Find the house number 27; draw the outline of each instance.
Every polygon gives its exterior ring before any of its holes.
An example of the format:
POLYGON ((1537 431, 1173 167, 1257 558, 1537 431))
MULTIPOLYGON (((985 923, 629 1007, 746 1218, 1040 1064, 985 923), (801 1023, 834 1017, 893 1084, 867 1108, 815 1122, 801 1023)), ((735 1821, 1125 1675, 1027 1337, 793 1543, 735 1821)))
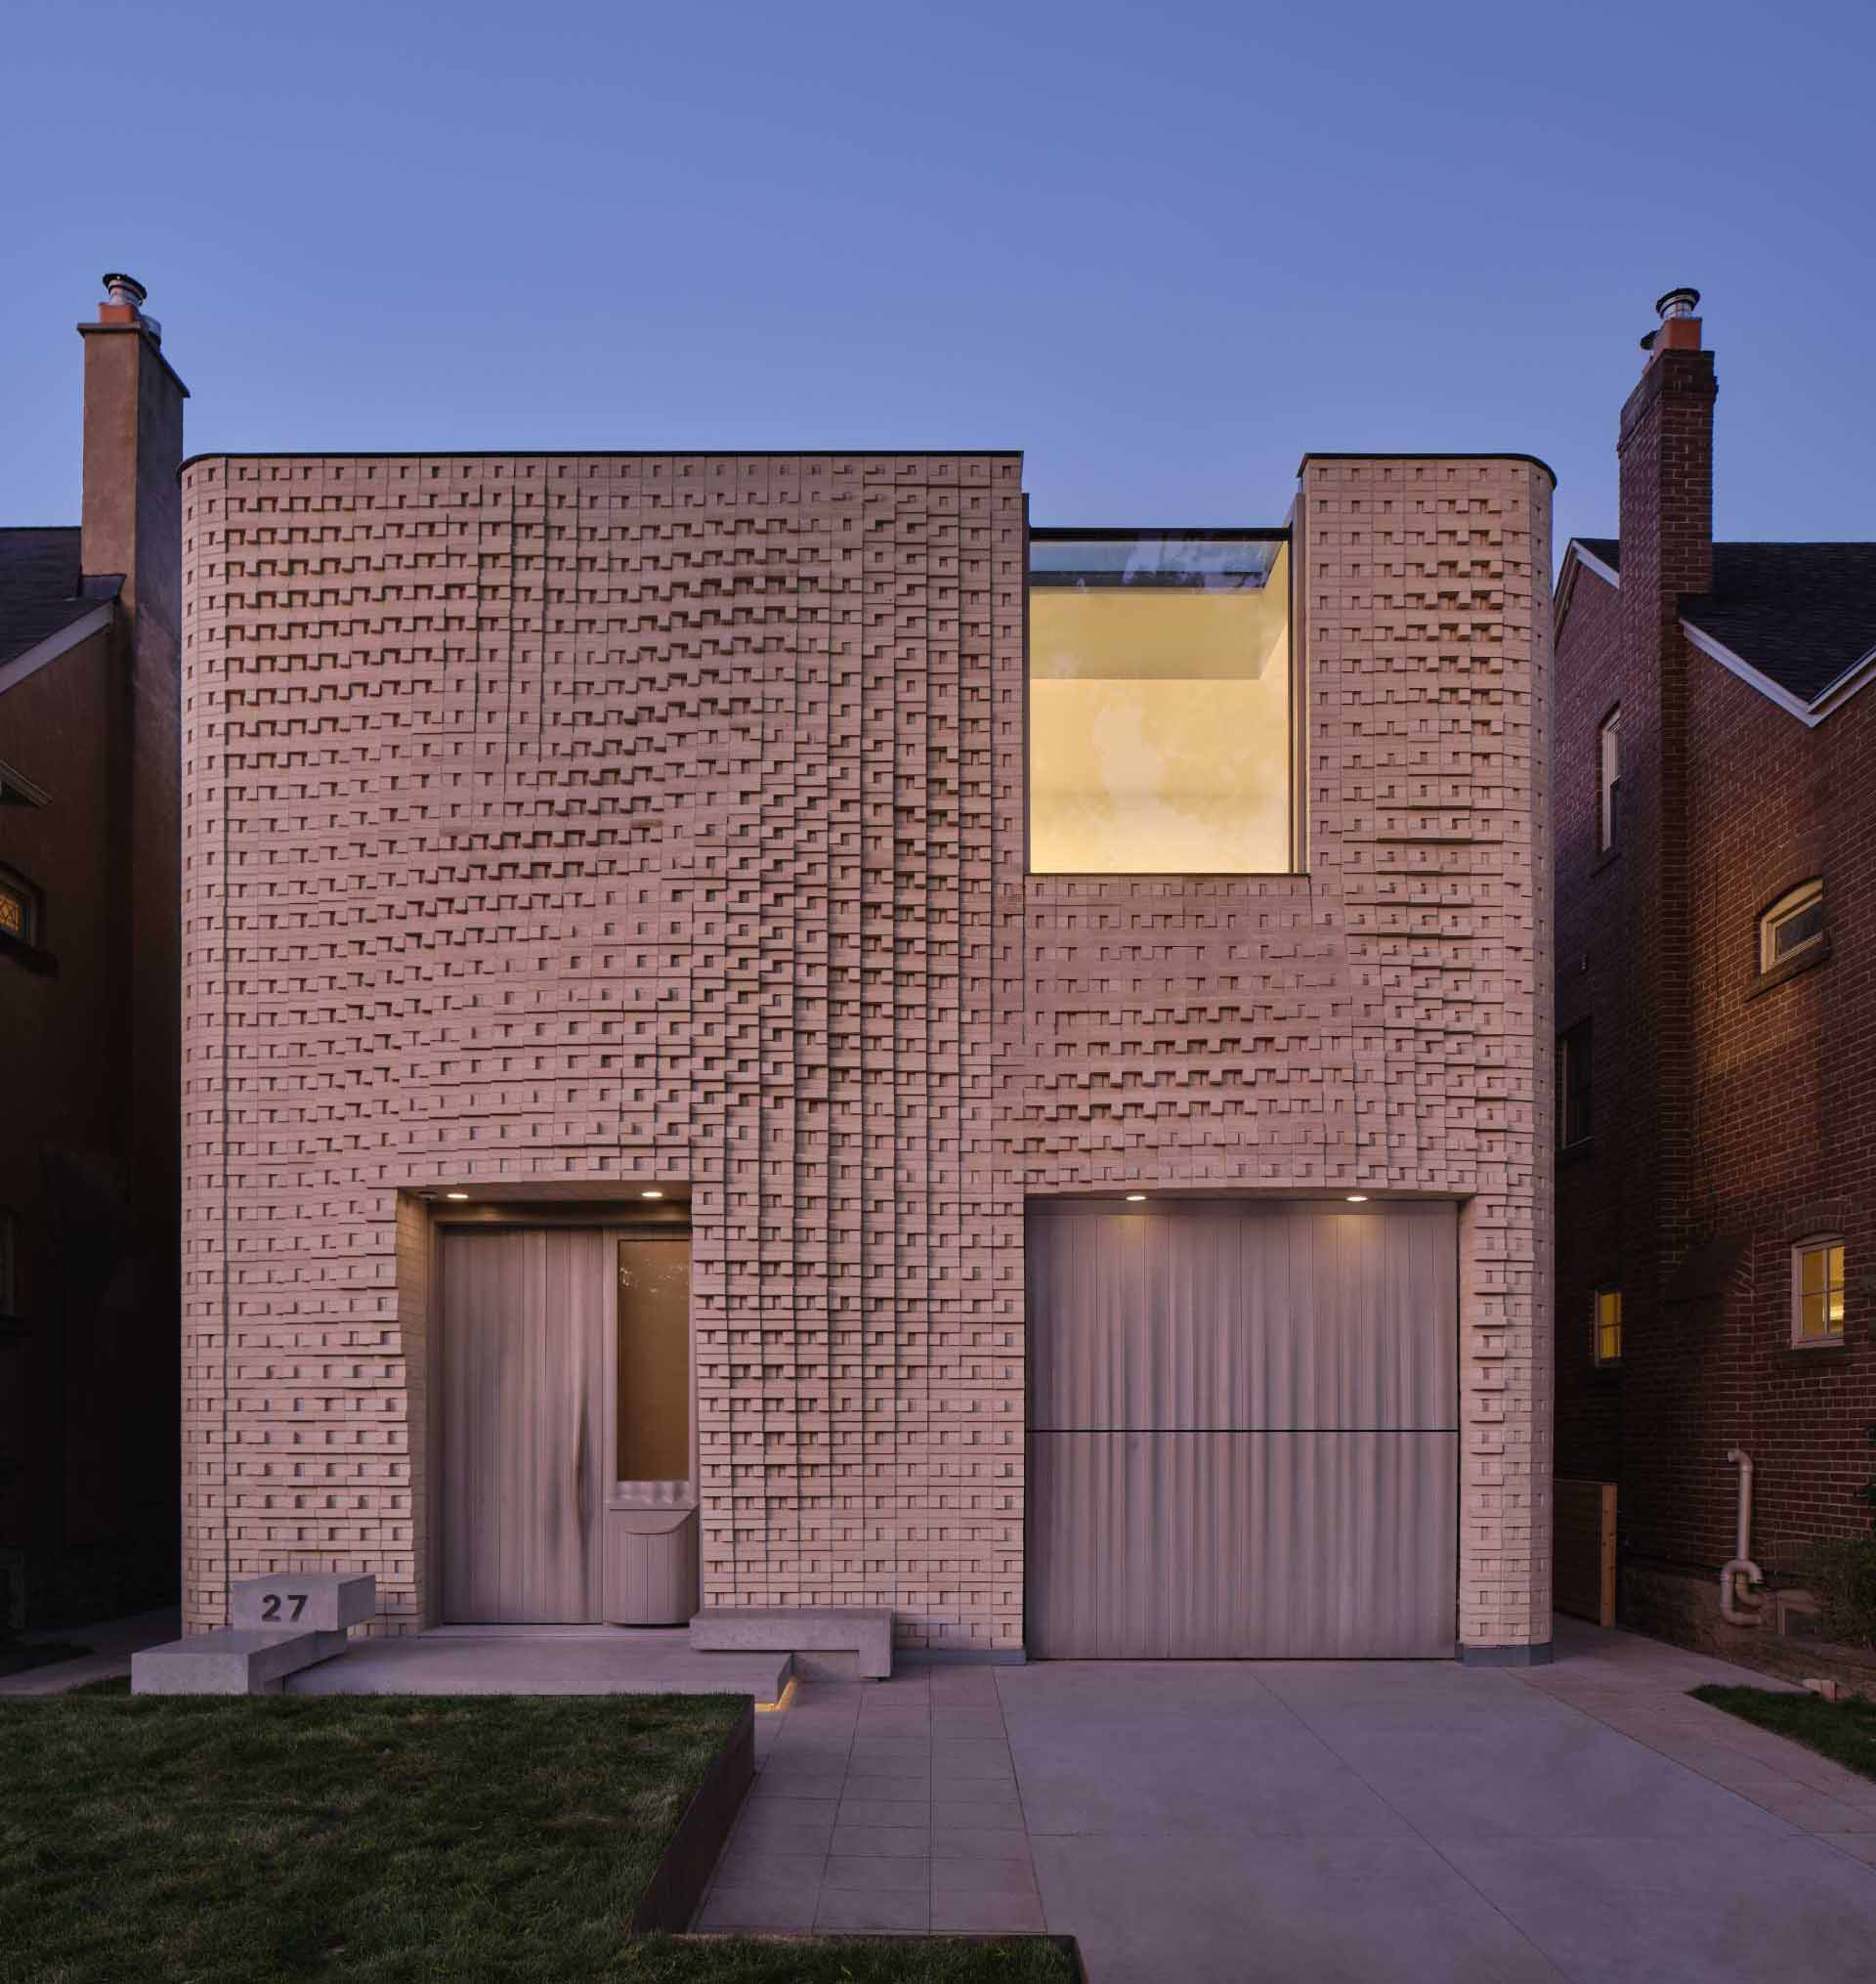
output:
POLYGON ((301 1617, 308 1600, 308 1594, 280 1593, 268 1593, 263 1598, 261 1616, 265 1621, 271 1622, 280 1619, 282 1603, 290 1605, 292 1610, 288 1617, 290 1622, 295 1622, 301 1617))

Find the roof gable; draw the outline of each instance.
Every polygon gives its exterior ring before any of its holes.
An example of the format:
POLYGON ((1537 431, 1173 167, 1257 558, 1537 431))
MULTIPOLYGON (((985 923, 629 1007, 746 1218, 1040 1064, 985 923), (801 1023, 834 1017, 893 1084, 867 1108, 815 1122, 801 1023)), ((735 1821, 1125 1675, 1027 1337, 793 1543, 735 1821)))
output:
MULTIPOLYGON (((1692 644, 1811 725, 1815 723, 1876 673, 1876 542, 1715 542, 1712 589, 1681 600, 1681 622, 1692 644)), ((1614 539, 1572 539, 1566 556, 1619 585, 1620 543, 1614 539)))

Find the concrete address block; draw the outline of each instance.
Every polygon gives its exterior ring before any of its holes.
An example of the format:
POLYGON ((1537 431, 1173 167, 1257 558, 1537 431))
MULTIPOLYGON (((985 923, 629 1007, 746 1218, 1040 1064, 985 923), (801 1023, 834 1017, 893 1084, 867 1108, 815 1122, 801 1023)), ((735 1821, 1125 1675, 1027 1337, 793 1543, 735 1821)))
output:
POLYGON ((340 1631, 372 1618, 376 1613, 375 1574, 286 1571, 233 1582, 231 1621, 233 1627, 274 1631, 340 1631))
POLYGON ((863 1678, 890 1678, 892 1636, 890 1609, 806 1607, 802 1608, 707 1608, 697 1613, 690 1622, 690 1645, 698 1652, 766 1651, 854 1651, 863 1678))
POLYGON ((344 1652, 348 1641, 344 1630, 299 1631, 224 1628, 136 1652, 132 1660, 132 1694, 248 1695, 280 1693, 284 1676, 344 1652))

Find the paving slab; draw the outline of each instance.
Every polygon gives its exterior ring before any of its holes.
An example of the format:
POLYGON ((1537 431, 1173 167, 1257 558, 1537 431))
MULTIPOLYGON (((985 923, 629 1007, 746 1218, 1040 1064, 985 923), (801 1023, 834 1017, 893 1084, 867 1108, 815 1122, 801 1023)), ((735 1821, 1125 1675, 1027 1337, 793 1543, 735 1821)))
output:
POLYGON ((1411 1836, 1354 1839, 1263 1836, 1251 1842, 1221 1831, 1206 1839, 1188 1833, 1174 1840, 1144 1833, 1045 1837, 1035 1840, 1037 1876, 1046 1925, 1055 1932, 1072 1923, 1094 1984, 1421 1984, 1421 1980, 1473 1980, 1473 1984, 1557 1984, 1565 1975, 1428 1843, 1411 1836))
POLYGON ((1876 1786, 1686 1696, 1702 1680, 1758 1683, 1761 1677, 1626 1634, 1563 1628, 1554 1669, 1466 1669, 1453 1662, 1046 1663, 983 1670, 907 1666, 889 1683, 797 1681, 770 1730, 756 1784, 696 1920, 704 1928, 986 1933, 1043 1929, 1077 1936, 1094 1984, 1667 1984, 1871 1983, 1876 1958, 1876 1786))
POLYGON ((340 1658, 285 1678, 287 1694, 481 1694, 747 1693, 762 1704, 778 1701, 788 1684, 790 1662, 788 1654, 694 1654, 679 1634, 663 1645, 634 1636, 474 1636, 453 1633, 354 1641, 340 1658))
POLYGON ((1814 1837, 1757 1838, 1735 1833, 1717 1837, 1470 1840, 1448 1844, 1445 1855, 1476 1889, 1581 1984, 1845 1984, 1876 1976, 1876 1873, 1814 1837))

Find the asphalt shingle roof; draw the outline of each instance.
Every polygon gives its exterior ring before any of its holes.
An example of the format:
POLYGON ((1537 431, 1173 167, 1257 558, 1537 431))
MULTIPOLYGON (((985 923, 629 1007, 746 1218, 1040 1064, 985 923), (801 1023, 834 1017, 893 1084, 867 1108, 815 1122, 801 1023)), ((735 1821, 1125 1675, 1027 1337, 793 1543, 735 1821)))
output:
POLYGON ((98 607, 104 593, 82 591, 80 569, 80 530, 76 527, 0 527, 0 667, 98 607))
MULTIPOLYGON (((1803 702, 1810 704, 1848 670, 1876 651, 1876 542, 1715 542, 1713 590, 1683 600, 1682 618, 1803 702)), ((1621 547, 1615 539, 1583 538, 1577 540, 1592 555, 1619 572, 1621 547)))

